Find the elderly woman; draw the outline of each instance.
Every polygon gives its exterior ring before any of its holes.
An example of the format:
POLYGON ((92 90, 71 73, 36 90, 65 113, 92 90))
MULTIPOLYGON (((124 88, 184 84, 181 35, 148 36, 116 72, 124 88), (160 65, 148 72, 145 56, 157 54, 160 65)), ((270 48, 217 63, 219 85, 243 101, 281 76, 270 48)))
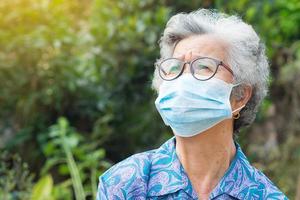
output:
POLYGON ((178 14, 169 19, 160 42, 160 51, 161 57, 157 62, 152 86, 158 91, 158 96, 155 102, 156 107, 166 125, 171 127, 174 136, 157 149, 135 154, 111 167, 99 179, 99 185, 97 198, 102 200, 129 199, 272 199, 288 199, 261 171, 251 165, 242 151, 234 136, 241 127, 251 124, 255 117, 257 109, 267 92, 268 64, 263 44, 251 26, 235 16, 230 16, 205 9, 201 9, 187 14, 178 14))

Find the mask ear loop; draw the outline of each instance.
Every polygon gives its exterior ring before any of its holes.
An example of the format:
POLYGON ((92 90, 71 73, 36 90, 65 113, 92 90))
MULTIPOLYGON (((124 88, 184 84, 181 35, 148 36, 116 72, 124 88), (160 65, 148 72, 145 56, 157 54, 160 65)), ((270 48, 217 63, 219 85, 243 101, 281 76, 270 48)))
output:
MULTIPOLYGON (((240 110, 246 106, 244 105, 242 105, 242 106, 238 108, 233 111, 232 110, 232 114, 237 111, 240 110)), ((234 116, 232 117, 235 119, 239 119, 240 117, 240 113, 238 113, 234 116)), ((233 88, 234 87, 241 85, 242 83, 241 82, 239 83, 233 84, 233 88)))

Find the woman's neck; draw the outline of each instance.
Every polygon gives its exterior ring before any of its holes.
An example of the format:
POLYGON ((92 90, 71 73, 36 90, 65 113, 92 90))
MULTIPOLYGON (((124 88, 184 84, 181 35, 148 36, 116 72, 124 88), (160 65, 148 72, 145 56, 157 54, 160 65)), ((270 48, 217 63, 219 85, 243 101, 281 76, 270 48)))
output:
POLYGON ((202 199, 208 198, 210 193, 214 188, 223 176, 228 168, 231 162, 235 155, 236 150, 233 139, 233 131, 232 120, 228 119, 221 122, 212 128, 202 133, 192 137, 184 137, 176 136, 176 152, 181 163, 199 197, 202 199))

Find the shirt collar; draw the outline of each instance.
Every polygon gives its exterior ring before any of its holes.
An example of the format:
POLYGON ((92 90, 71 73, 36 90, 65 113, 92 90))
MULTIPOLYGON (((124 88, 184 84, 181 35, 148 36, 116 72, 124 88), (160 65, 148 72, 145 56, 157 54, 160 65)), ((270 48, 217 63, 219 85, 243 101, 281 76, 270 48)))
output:
POLYGON ((191 196, 197 198, 197 196, 192 189, 191 184, 177 156, 175 149, 175 136, 173 136, 159 148, 157 150, 153 155, 151 169, 149 177, 148 187, 148 191, 147 193, 149 197, 154 196, 160 196, 168 194, 174 193, 179 190, 183 190, 191 196))
MULTIPOLYGON (((192 199, 197 199, 197 195, 193 189, 191 183, 180 162, 177 156, 175 148, 176 139, 174 135, 160 147, 156 151, 152 156, 152 162, 148 185, 148 196, 160 196, 168 194, 174 193, 179 190, 182 190, 188 194, 192 199)), ((239 188, 241 183, 236 181, 236 176, 240 176, 241 169, 240 171, 241 165, 248 168, 252 168, 251 167, 246 157, 242 151, 238 143, 235 142, 236 150, 235 156, 226 172, 219 182, 210 195, 210 200, 220 195, 225 193, 233 197, 238 198, 239 188)))

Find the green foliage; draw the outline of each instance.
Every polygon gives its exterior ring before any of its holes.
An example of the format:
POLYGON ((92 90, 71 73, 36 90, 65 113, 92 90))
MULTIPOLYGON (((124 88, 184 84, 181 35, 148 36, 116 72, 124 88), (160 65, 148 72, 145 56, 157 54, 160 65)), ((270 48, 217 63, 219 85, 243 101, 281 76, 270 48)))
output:
POLYGON ((27 164, 22 161, 20 157, 16 154, 11 154, 5 150, 1 149, 0 160, 0 199, 7 200, 14 200, 29 199, 33 183, 33 176, 30 172, 27 164))
MULTIPOLYGON (((57 124, 52 125, 49 129, 49 140, 44 147, 44 152, 48 158, 42 170, 43 174, 48 172, 51 168, 56 166, 58 169, 58 173, 63 176, 67 176, 71 177, 71 183, 77 200, 85 199, 86 196, 91 196, 96 197, 97 180, 97 176, 103 172, 99 169, 106 169, 111 165, 104 161, 105 152, 102 148, 97 149, 97 143, 90 142, 86 144, 80 133, 76 132, 74 128, 70 127, 68 122, 65 118, 61 117, 57 120, 57 124), (85 194, 87 190, 87 195, 85 194)), ((69 188, 65 188, 65 193, 70 193, 69 188)))
POLYGON ((59 118, 58 120, 58 124, 51 127, 49 135, 53 138, 51 142, 53 144, 59 145, 57 149, 61 148, 65 155, 68 168, 69 172, 71 176, 72 184, 74 189, 75 195, 77 200, 81 200, 85 199, 85 195, 84 191, 78 168, 75 162, 73 155, 71 151, 71 148, 77 145, 78 145, 78 140, 75 134, 68 136, 67 134, 70 130, 69 131, 69 126, 67 120, 64 118, 59 118))
POLYGON ((2 85, 0 89, 0 148, 13 153, 1 154, 5 162, 1 163, 0 180, 0 198, 14 199, 25 198, 44 198, 43 194, 49 194, 50 199, 95 199, 99 175, 110 166, 131 154, 156 147, 170 136, 171 131, 164 126, 154 106, 155 95, 151 89, 151 80, 154 68, 153 64, 159 55, 157 42, 168 18, 178 12, 195 10, 201 7, 215 8, 230 14, 237 14, 252 25, 267 44, 271 67, 270 95, 263 104, 253 128, 243 130, 239 140, 254 162, 291 197, 295 197, 300 156, 299 151, 300 130, 299 123, 300 93, 299 74, 300 46, 298 41, 300 33, 300 3, 296 0, 233 0, 191 1, 177 0, 173 1, 135 0, 124 1, 110 0, 87 0, 83 1, 51 0, 1 0, 0 5, 0 78, 2 85), (258 149, 255 145, 265 146, 269 132, 276 132, 276 144, 272 151, 258 149), (31 173, 16 156, 7 158, 17 152, 37 177, 32 191, 33 179, 31 173), (270 123, 275 131, 262 128, 270 123), (18 183, 13 177, 22 177, 18 183), (266 131, 265 135, 256 130, 266 131))
POLYGON ((157 143, 157 138, 164 137, 161 133, 163 127, 158 123, 154 123, 153 119, 159 119, 153 103, 154 102, 151 90, 151 79, 153 71, 153 62, 158 55, 157 46, 157 41, 169 13, 169 9, 162 6, 158 3, 150 0, 146 1, 118 1, 96 0, 92 6, 93 10, 90 21, 91 23, 91 32, 96 44, 100 46, 100 51, 94 61, 95 67, 98 68, 100 82, 102 87, 101 96, 99 103, 105 114, 111 116, 110 124, 112 129, 113 134, 105 144, 105 148, 109 148, 112 155, 118 155, 115 159, 121 159, 128 156, 127 152, 133 152, 142 150, 146 148, 152 148, 152 144, 157 143), (121 143, 127 143, 127 146, 117 145, 121 143), (109 147, 114 146, 114 148, 109 147))
POLYGON ((53 180, 51 175, 46 175, 46 176, 41 178, 34 186, 32 192, 31 200, 49 200, 53 199, 51 194, 53 186, 53 180))

